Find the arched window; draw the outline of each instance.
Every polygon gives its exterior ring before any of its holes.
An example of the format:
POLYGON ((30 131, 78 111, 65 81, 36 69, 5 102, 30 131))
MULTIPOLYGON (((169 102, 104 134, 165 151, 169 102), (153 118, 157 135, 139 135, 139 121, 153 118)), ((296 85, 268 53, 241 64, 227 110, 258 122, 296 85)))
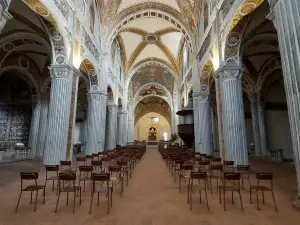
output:
POLYGON ((204 33, 208 25, 209 10, 209 8, 207 3, 205 0, 204 5, 203 11, 204 15, 204 33))

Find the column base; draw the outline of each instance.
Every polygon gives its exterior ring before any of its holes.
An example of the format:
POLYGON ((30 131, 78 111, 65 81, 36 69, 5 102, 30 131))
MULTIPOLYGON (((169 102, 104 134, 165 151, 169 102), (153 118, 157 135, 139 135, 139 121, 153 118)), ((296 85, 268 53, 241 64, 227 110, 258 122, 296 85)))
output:
POLYGON ((293 205, 296 209, 300 210, 300 195, 297 195, 294 201, 293 200, 293 205))

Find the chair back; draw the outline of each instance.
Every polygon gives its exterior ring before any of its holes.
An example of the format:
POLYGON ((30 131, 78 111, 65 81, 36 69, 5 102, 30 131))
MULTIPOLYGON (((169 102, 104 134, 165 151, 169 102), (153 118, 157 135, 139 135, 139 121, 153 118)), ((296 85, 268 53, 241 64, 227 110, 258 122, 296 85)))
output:
POLYGON ((110 174, 108 173, 100 173, 102 174, 97 173, 93 173, 92 176, 92 178, 94 182, 98 181, 100 182, 109 181, 110 179, 110 174))
POLYGON ((198 179, 196 180, 206 179, 207 177, 207 172, 192 172, 191 175, 191 179, 198 179))
POLYGON ((21 180, 37 180, 38 178, 38 173, 36 172, 20 172, 20 176, 21 180))
POLYGON ((78 167, 80 172, 92 172, 93 170, 93 166, 82 166, 82 165, 78 167))
POLYGON ((71 161, 65 161, 61 160, 60 163, 61 166, 71 166, 71 161))
POLYGON ((225 161, 223 162, 224 166, 233 166, 234 165, 234 161, 225 161))
POLYGON ((59 165, 45 165, 45 168, 46 172, 49 171, 59 171, 59 165))
POLYGON ((213 171, 223 171, 223 166, 221 165, 211 165, 210 170, 213 171))
POLYGON ((237 165, 237 171, 242 172, 246 172, 250 170, 250 166, 248 165, 237 165))
POLYGON ((238 173, 232 172, 234 173, 224 173, 224 178, 226 183, 226 179, 228 181, 239 181, 241 177, 241 175, 242 174, 238 173))
POLYGON ((273 173, 257 173, 256 175, 256 179, 259 180, 273 180, 273 173))
POLYGON ((91 163, 91 165, 96 167, 97 166, 102 167, 102 161, 100 160, 92 160, 91 163))

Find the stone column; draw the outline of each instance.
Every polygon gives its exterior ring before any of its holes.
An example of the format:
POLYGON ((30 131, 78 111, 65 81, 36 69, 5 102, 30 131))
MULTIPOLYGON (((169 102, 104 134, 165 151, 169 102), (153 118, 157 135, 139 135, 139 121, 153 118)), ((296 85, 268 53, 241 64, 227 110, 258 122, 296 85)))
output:
POLYGON ((43 161, 45 165, 58 165, 60 162, 60 160, 65 160, 66 156, 67 140, 68 134, 70 111, 70 107, 72 91, 73 69, 70 65, 53 65, 49 67, 51 76, 51 93, 49 109, 48 114, 48 126, 45 146, 44 157, 43 161))
POLYGON ((39 96, 35 95, 33 95, 32 98, 32 112, 31 123, 29 141, 29 147, 31 147, 31 152, 32 156, 36 156, 37 152, 38 135, 39 131, 40 118, 41 106, 41 100, 39 96))
POLYGON ((259 127, 260 141, 260 145, 262 156, 267 156, 268 142, 267 136, 267 132, 265 116, 265 107, 263 102, 258 102, 257 105, 258 119, 259 127))
POLYGON ((199 94, 199 122, 201 127, 200 130, 200 140, 201 144, 200 147, 200 151, 208 155, 213 155, 212 140, 212 127, 211 114, 210 97, 210 93, 207 91, 201 91, 199 94))
POLYGON ((258 113, 258 105, 256 96, 250 96, 251 106, 252 121, 253 133, 254 139, 255 151, 255 155, 257 156, 261 156, 262 154, 261 149, 260 132, 259 122, 258 113))
POLYGON ((277 30, 282 64, 288 108, 291 132, 294 154, 294 158, 296 170, 298 189, 298 194, 296 199, 294 205, 300 208, 300 134, 299 136, 300 130, 300 76, 299 78, 300 70, 300 31, 299 33, 300 21, 299 14, 300 2, 296 0, 269 0, 271 9, 271 13, 267 17, 273 21, 277 30))
POLYGON ((195 151, 197 152, 201 152, 200 145, 201 145, 200 138, 200 127, 201 125, 199 121, 199 94, 198 92, 196 93, 197 92, 193 93, 193 105, 194 121, 195 143, 195 151))
POLYGON ((119 145, 123 145, 123 129, 124 125, 123 120, 124 118, 122 110, 121 112, 120 110, 117 114, 117 144, 119 145))
POLYGON ((134 104, 130 103, 127 105, 129 106, 128 109, 128 142, 134 142, 134 114, 133 105, 134 104))
POLYGON ((107 105, 107 93, 106 95, 104 91, 100 97, 101 98, 100 102, 101 106, 100 112, 101 122, 100 132, 101 138, 100 151, 103 151, 105 146, 105 131, 106 127, 107 105))
POLYGON ((107 105, 108 109, 107 114, 107 125, 105 135, 105 149, 107 150, 111 150, 115 148, 116 146, 116 138, 117 134, 116 130, 117 112, 117 106, 113 101, 109 101, 107 105))
POLYGON ((221 93, 222 97, 223 126, 224 138, 225 150, 225 154, 226 160, 231 160, 235 162, 235 165, 248 165, 248 155, 246 133, 245 124, 243 103, 241 78, 243 70, 239 67, 228 66, 224 66, 219 68, 218 72, 222 77, 221 93))
POLYGON ((96 91, 98 92, 89 92, 88 95, 88 126, 87 133, 88 131, 87 141, 86 152, 85 152, 87 155, 91 155, 92 153, 96 153, 100 151, 101 137, 100 133, 99 133, 101 125, 101 116, 100 118, 101 104, 100 100, 101 92, 96 91))
POLYGON ((38 156, 42 156, 44 153, 45 142, 47 130, 48 118, 49 99, 47 97, 43 96, 42 95, 41 104, 40 119, 38 136, 37 151, 36 155, 38 156))
POLYGON ((122 137, 123 135, 122 141, 122 145, 127 145, 128 139, 128 113, 129 112, 125 111, 123 113, 123 132, 122 137))

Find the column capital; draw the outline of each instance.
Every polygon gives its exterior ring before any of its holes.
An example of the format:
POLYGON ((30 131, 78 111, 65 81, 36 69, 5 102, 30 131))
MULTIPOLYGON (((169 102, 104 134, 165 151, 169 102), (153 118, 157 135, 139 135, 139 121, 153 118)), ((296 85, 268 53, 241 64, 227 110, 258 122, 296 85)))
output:
POLYGON ((220 66, 216 72, 215 70, 215 78, 219 78, 222 74, 225 80, 228 79, 241 79, 244 70, 245 69, 239 66, 234 66, 222 65, 224 66, 220 66))
POLYGON ((257 103, 259 100, 259 94, 255 93, 252 93, 248 95, 249 99, 251 103, 257 103))
POLYGON ((123 112, 121 111, 120 110, 117 114, 118 117, 121 118, 123 117, 123 112))
POLYGON ((88 92, 89 100, 95 101, 93 100, 97 101, 100 101, 100 98, 102 93, 99 91, 93 91, 95 92, 92 91, 88 92))
POLYGON ((262 101, 259 101, 258 104, 258 111, 264 111, 265 109, 265 107, 266 103, 262 101))
POLYGON ((71 70, 73 70, 73 67, 67 64, 61 64, 63 65, 56 64, 54 64, 48 67, 50 72, 51 78, 54 79, 70 79, 72 72, 71 74, 71 70))
POLYGON ((200 92, 199 93, 199 98, 200 102, 204 102, 209 101, 210 93, 211 92, 206 91, 202 91, 200 92))
POLYGON ((267 0, 269 1, 269 5, 271 9, 272 9, 279 0, 267 0))
POLYGON ((112 101, 110 101, 112 100, 108 101, 107 106, 110 112, 111 111, 117 109, 118 106, 112 101))

